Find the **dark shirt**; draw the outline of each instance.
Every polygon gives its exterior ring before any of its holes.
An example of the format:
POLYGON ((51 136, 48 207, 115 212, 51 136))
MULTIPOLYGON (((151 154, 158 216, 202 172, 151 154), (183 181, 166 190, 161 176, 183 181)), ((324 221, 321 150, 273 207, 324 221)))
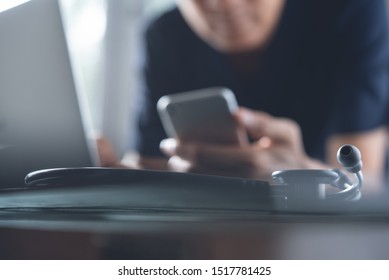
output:
POLYGON ((389 54, 388 33, 385 0, 338 0, 334 1, 288 0, 284 9, 281 20, 274 35, 261 56, 261 61, 255 74, 249 77, 240 74, 232 64, 230 56, 219 52, 204 42, 190 29, 177 9, 170 10, 148 25, 145 35, 144 58, 144 83, 141 90, 143 99, 139 114, 137 150, 144 155, 153 156, 160 155, 159 142, 166 137, 156 110, 157 100, 163 95, 215 86, 229 87, 236 95, 239 105, 295 120, 301 126, 304 144, 307 154, 318 159, 324 159, 325 143, 329 136, 340 133, 352 133, 370 130, 388 123, 389 94, 388 89, 388 60, 389 54))

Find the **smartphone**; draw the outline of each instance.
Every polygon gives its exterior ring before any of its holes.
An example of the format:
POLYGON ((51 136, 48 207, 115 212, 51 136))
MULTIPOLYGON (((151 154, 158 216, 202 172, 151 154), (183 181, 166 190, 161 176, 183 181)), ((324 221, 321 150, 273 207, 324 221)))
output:
POLYGON ((229 89, 221 87, 213 87, 204 89, 168 95, 161 97, 157 104, 157 109, 164 128, 168 136, 174 138, 184 141, 232 145, 242 145, 248 142, 247 137, 243 129, 238 126, 232 114, 238 110, 238 105, 233 92, 229 89))

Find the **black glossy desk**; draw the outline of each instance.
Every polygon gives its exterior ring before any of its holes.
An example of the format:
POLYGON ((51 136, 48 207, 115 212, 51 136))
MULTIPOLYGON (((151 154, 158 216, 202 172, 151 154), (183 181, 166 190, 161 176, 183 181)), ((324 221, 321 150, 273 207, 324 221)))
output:
POLYGON ((70 211, 52 211, 41 213, 28 210, 0 212, 0 258, 5 259, 389 259, 389 215, 321 215, 281 214, 265 215, 254 213, 219 213, 215 212, 179 213, 165 211, 105 211, 88 213, 74 209, 70 211))
POLYGON ((154 174, 134 172, 142 177, 133 178, 125 184, 107 185, 106 184, 66 187, 28 188, 17 191, 0 191, 0 258, 5 259, 389 259, 389 197, 354 204, 326 205, 315 208, 316 202, 308 201, 307 208, 285 209, 283 202, 288 200, 272 194, 272 188, 262 183, 245 180, 174 174, 154 174))

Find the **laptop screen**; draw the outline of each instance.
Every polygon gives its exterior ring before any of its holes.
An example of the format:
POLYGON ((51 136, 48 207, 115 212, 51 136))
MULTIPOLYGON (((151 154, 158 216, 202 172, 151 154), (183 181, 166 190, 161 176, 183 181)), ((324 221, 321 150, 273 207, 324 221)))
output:
POLYGON ((0 167, 0 188, 19 187, 24 185, 24 178, 27 173, 39 169, 59 167, 73 167, 94 166, 96 162, 93 145, 87 140, 78 98, 73 78, 58 2, 51 0, 33 0, 0 13, 0 167))

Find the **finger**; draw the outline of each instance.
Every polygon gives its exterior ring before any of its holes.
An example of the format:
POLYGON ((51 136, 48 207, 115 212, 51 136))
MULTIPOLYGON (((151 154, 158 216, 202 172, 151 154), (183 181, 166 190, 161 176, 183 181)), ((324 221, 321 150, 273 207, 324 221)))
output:
POLYGON ((174 156, 176 153, 177 142, 175 139, 171 138, 166 138, 168 139, 163 139, 160 143, 160 150, 165 154, 168 156, 174 156))
POLYGON ((112 145, 108 139, 104 137, 96 137, 95 141, 96 141, 98 155, 100 160, 100 165, 104 167, 115 167, 119 162, 119 160, 116 154, 112 145))
POLYGON ((176 146, 175 154, 191 163, 192 168, 199 168, 211 170, 229 170, 233 171, 242 170, 246 170, 249 172, 257 168, 257 158, 253 152, 253 148, 232 146, 219 145, 203 144, 188 143, 182 144, 176 146))
MULTIPOLYGON (((228 165, 230 164, 236 166, 234 163, 235 162, 245 161, 246 156, 241 155, 243 148, 239 148, 239 146, 221 145, 217 145, 202 143, 195 143, 191 142, 181 143, 172 138, 168 138, 161 141, 160 146, 161 151, 170 157, 177 156, 192 163, 196 163, 196 165, 228 165)), ((248 154, 251 152, 248 151, 244 154, 248 154)))
POLYGON ((266 113, 258 111, 254 111, 247 109, 243 108, 238 111, 238 117, 243 127, 245 127, 250 136, 257 140, 263 137, 269 137, 272 141, 283 142, 290 142, 294 143, 300 141, 300 130, 298 125, 293 121, 289 119, 283 118, 272 117, 266 113))
POLYGON ((168 162, 168 166, 169 170, 177 172, 192 172, 192 164, 188 161, 183 159, 178 156, 173 156, 169 158, 168 162))
MULTIPOLYGON (((170 157, 168 164, 170 170, 178 172, 188 172, 227 176, 254 177, 253 173, 258 173, 258 167, 253 156, 253 152, 242 148, 240 149, 236 146, 219 146, 207 144, 185 143, 179 143, 174 139, 166 139, 161 142, 160 147, 163 152, 170 157)), ((253 148, 259 150, 259 148, 253 148)))
POLYGON ((186 142, 184 143, 177 141, 176 139, 170 138, 162 140, 160 144, 160 148, 163 153, 170 157, 177 157, 190 163, 191 168, 198 168, 202 167, 209 168, 232 169, 246 168, 251 169, 256 163, 257 153, 260 151, 269 147, 269 138, 264 137, 254 145, 241 146, 229 145, 218 145, 203 143, 186 142))
POLYGON ((236 116, 235 114, 238 123, 246 130, 250 137, 254 138, 256 140, 260 139, 264 134, 264 128, 267 124, 269 118, 269 114, 259 111, 255 111, 245 108, 242 107, 237 111, 236 116))

